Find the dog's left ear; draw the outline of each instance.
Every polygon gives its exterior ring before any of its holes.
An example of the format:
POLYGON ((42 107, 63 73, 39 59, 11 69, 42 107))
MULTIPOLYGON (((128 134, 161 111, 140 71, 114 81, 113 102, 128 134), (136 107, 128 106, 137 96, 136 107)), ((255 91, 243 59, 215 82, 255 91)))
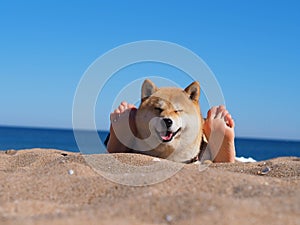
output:
POLYGON ((196 81, 192 83, 187 87, 186 87, 184 91, 189 95, 190 99, 197 102, 199 101, 200 93, 200 86, 199 82, 196 81))
POLYGON ((141 98, 142 100, 147 98, 152 95, 152 94, 158 90, 158 88, 156 86, 151 80, 147 79, 143 82, 142 89, 141 98))

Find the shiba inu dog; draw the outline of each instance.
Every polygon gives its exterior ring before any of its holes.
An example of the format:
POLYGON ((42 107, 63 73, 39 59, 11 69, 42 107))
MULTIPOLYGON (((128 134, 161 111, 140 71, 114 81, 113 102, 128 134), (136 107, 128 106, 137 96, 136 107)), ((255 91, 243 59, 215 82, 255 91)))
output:
POLYGON ((200 86, 198 82, 194 82, 184 89, 173 87, 167 87, 159 88, 151 81, 147 79, 144 82, 142 86, 141 103, 136 113, 136 137, 141 141, 136 141, 133 152, 137 152, 178 162, 189 162, 197 157, 199 153, 203 134, 203 118, 201 114, 199 103, 200 91, 200 86))

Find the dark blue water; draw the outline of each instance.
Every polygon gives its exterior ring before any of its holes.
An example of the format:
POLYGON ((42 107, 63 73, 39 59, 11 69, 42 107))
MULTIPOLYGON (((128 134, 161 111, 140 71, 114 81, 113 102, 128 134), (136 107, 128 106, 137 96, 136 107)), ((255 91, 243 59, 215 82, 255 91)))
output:
MULTIPOLYGON (((76 152, 80 151, 77 145, 72 129, 53 129, 35 128, 13 127, 6 127, 0 126, 0 150, 16 149, 17 150, 23 149, 38 148, 51 148, 69 151, 76 152)), ((99 131, 98 134, 102 142, 104 142, 108 134, 108 131, 99 131)), ((90 136, 91 132, 87 131, 79 131, 87 137, 86 140, 90 136)), ((103 153, 106 151, 104 148, 99 151, 103 153)))
MULTIPOLYGON (((51 148, 76 152, 79 152, 79 150, 72 130, 62 129, 49 129, 31 128, 9 127, 0 127, 0 150, 14 149, 45 148, 51 148)), ((259 139, 236 138, 236 144, 237 156, 251 157, 259 161, 277 157, 288 156, 295 156, 300 157, 300 141, 265 140, 259 139)), ((108 133, 107 131, 99 131, 98 134, 101 140, 104 141, 108 133)), ((90 132, 82 131, 87 138, 90 136, 90 132)), ((98 152, 105 153, 105 148, 101 148, 98 152)))
POLYGON ((236 146, 237 156, 242 157, 240 156, 247 157, 251 157, 258 161, 274 158, 279 157, 289 156, 293 156, 300 157, 300 141, 294 141, 272 140, 256 139, 240 138, 236 138, 235 142, 236 146))

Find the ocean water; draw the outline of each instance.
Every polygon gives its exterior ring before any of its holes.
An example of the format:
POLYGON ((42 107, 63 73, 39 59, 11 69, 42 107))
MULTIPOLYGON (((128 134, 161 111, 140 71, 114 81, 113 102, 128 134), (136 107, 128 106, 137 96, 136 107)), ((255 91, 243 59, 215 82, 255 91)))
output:
MULTIPOLYGON (((51 148, 69 151, 78 152, 80 151, 78 147, 72 129, 49 129, 35 128, 13 127, 0 127, 0 150, 16 149, 17 150, 21 149, 40 148, 51 148)), ((236 138, 236 146, 237 156, 250 157, 258 161, 279 157, 288 156, 293 156, 300 157, 300 141, 267 140, 259 139, 236 138)), ((103 143, 106 138, 109 132, 105 131, 99 131, 98 134, 103 143)), ((91 132, 86 131, 82 131, 88 141, 91 132)), ((96 152, 105 153, 107 149, 103 148, 96 152)))
MULTIPOLYGON (((79 152, 80 151, 77 145, 72 129, 54 129, 38 128, 16 127, 8 127, 0 126, 0 150, 4 150, 13 149, 18 150, 22 149, 39 148, 47 148, 63 150, 75 152, 79 152)), ((108 131, 99 131, 98 134, 103 143, 108 135, 108 131)), ((80 131, 88 138, 92 132, 87 131, 80 131)), ((106 151, 104 148, 99 150, 102 154, 106 151)))

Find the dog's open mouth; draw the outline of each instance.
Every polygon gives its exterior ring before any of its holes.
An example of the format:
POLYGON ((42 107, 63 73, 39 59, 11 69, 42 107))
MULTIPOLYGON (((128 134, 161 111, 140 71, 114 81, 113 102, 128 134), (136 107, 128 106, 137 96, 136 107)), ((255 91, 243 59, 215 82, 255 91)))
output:
POLYGON ((162 132, 158 132, 158 134, 163 142, 170 142, 177 134, 181 129, 180 127, 176 132, 168 131, 169 130, 162 132))

